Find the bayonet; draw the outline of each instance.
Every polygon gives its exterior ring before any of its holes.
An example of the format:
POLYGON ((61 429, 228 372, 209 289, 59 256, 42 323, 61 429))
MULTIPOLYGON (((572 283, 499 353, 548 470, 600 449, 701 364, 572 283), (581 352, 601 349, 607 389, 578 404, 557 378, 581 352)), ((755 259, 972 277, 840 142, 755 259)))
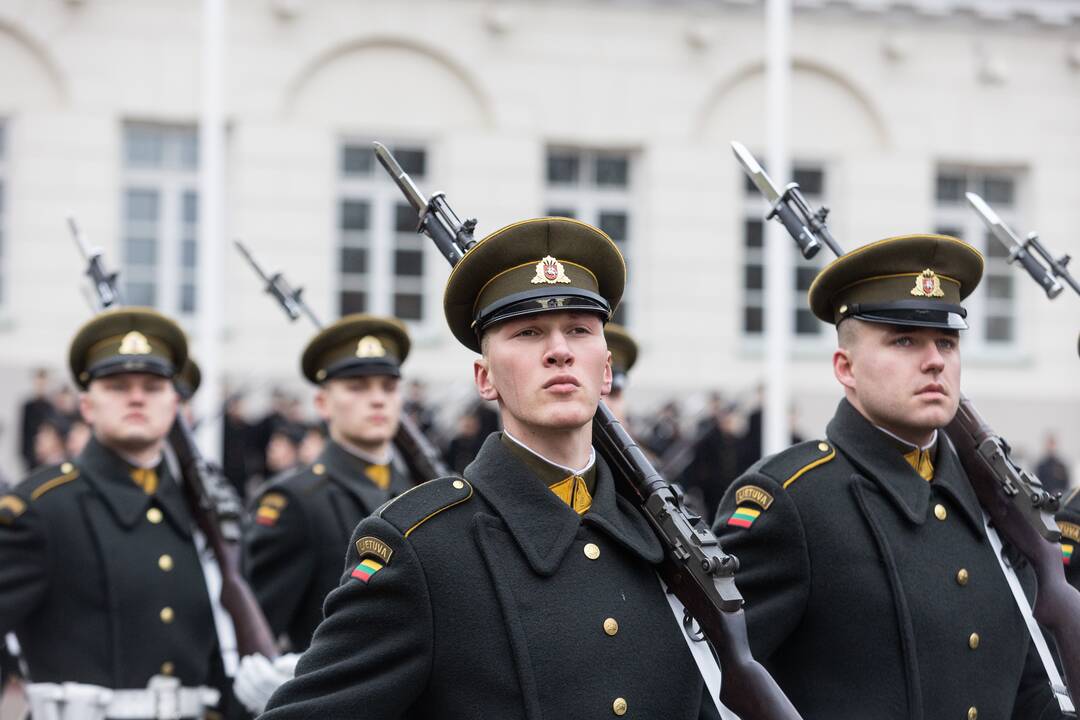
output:
POLYGON ((106 309, 122 303, 121 297, 118 287, 118 272, 107 273, 104 267, 101 249, 90 245, 73 216, 68 215, 66 219, 69 228, 83 257, 87 262, 87 268, 85 273, 91 280, 101 309, 106 309))
MULTIPOLYGON (((966 197, 970 204, 981 217, 996 239, 1003 244, 1008 251, 1010 263, 1018 262, 1039 285, 1052 300, 1064 290, 1051 273, 1029 250, 1027 246, 980 196, 972 192, 967 192, 966 197)), ((1038 242, 1036 235, 1033 239, 1038 242)))
POLYGON ((265 291, 273 296, 292 320, 297 320, 305 313, 317 328, 322 325, 311 309, 302 298, 303 287, 299 287, 295 289, 291 287, 280 272, 270 276, 261 267, 250 252, 240 240, 234 240, 234 244, 253 269, 259 276, 265 284, 265 291))

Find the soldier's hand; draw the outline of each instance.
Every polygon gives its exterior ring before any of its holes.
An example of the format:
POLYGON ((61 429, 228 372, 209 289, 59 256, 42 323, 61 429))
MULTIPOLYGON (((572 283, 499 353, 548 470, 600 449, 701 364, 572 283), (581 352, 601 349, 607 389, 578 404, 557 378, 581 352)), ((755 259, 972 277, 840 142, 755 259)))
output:
POLYGON ((289 652, 272 661, 259 654, 248 655, 241 659, 234 681, 234 694, 248 710, 257 715, 263 712, 268 701, 276 689, 294 676, 299 654, 289 652))

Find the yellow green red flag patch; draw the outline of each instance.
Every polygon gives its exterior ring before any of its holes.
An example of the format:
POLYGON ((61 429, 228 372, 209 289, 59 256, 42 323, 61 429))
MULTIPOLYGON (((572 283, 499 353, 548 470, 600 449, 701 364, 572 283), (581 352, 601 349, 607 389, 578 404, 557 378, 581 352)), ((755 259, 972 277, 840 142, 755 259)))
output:
POLYGON ((366 583, 379 571, 385 566, 372 558, 364 558, 351 573, 351 577, 366 583))
POLYGON ((1067 566, 1070 565, 1074 549, 1074 544, 1063 543, 1061 544, 1063 564, 1067 566))
POLYGON ((761 514, 761 510, 744 505, 740 505, 728 520, 727 525, 744 528, 750 528, 756 520, 761 514))

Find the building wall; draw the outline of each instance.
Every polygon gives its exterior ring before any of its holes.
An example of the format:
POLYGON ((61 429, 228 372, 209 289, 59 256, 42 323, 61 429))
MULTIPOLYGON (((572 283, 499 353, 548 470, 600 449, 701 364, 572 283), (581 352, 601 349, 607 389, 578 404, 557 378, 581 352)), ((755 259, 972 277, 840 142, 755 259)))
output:
MULTIPOLYGON (((343 138, 422 142, 430 152, 426 191, 446 190, 455 209, 480 218, 479 233, 545 210, 545 148, 552 144, 628 151, 633 155, 630 324, 643 349, 632 383, 635 407, 644 412, 672 394, 695 402, 710 388, 746 394, 762 379, 762 342, 742 332, 744 180, 727 143, 737 138, 761 155, 764 147, 763 16, 755 3, 559 2, 449 0, 247 0, 230 4, 227 58, 227 238, 244 237, 269 268, 286 270, 323 319, 337 313, 338 149, 343 138)), ((887 235, 934 229, 936 168, 943 163, 1007 169, 1021 176, 1018 232, 1037 227, 1050 246, 1078 254, 1080 134, 1080 21, 1067 13, 1050 23, 1036 13, 998 21, 939 2, 940 11, 860 10, 861 3, 817 2, 796 12, 793 37, 792 156, 825 168, 833 233, 847 249, 887 235)), ((68 340, 90 311, 77 283, 82 264, 63 222, 70 212, 116 266, 121 248, 122 133, 125 121, 194 124, 198 118, 200 23, 197 5, 183 0, 0 1, 0 118, 5 120, 3 298, 0 302, 0 418, 3 467, 14 468, 15 408, 34 365, 62 369, 68 340)), ((1051 303, 1017 270, 1017 342, 1003 350, 972 344, 965 355, 965 391, 1013 444, 1034 454, 1047 428, 1074 439, 1080 429, 1080 384, 1076 351, 1080 298, 1068 293, 1051 303)), ((272 382, 299 384, 298 356, 312 329, 288 324, 232 249, 227 252, 223 360, 232 382, 257 391, 272 382)), ((406 369, 428 380, 434 398, 459 401, 471 396, 469 353, 456 345, 442 323, 440 301, 447 270, 434 248, 428 248, 424 323, 414 327, 416 345, 406 369)), ((840 395, 829 371, 830 332, 794 345, 791 377, 802 430, 817 435, 840 395)), ((209 339, 193 336, 194 353, 209 339)))

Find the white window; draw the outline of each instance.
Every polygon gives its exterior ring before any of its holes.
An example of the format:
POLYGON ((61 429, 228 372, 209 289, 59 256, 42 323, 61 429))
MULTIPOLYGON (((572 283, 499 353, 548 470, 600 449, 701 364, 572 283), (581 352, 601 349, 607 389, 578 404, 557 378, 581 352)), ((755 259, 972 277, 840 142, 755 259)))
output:
POLYGON ((6 221, 6 171, 7 143, 6 126, 0 119, 0 307, 4 306, 8 300, 7 295, 8 289, 5 284, 6 270, 8 264, 7 255, 9 251, 7 247, 7 238, 5 233, 6 221))
POLYGON ((1010 347, 1016 344, 1016 281, 1023 281, 1023 274, 1008 265, 1008 250, 995 238, 977 213, 972 210, 965 196, 965 192, 974 192, 980 195, 1022 239, 1024 225, 1017 215, 1018 207, 1019 173, 1015 171, 982 169, 972 167, 942 166, 937 171, 935 187, 935 228, 937 232, 963 239, 983 253, 985 260, 984 276, 978 288, 964 303, 969 312, 967 337, 985 347, 1010 347))
MULTIPOLYGON (((633 235, 632 196, 634 163, 632 154, 626 151, 598 150, 563 147, 551 147, 547 150, 545 215, 574 218, 598 227, 611 237, 626 258, 629 276, 632 270, 628 251, 633 235)), ((626 325, 630 316, 625 298, 616 311, 613 321, 626 325)))
MULTIPOLYGON (((422 322, 424 318, 425 244, 431 244, 427 237, 417 233, 417 213, 405 199, 396 185, 377 162, 369 141, 345 141, 340 148, 340 193, 337 224, 340 239, 337 272, 339 279, 339 310, 342 315, 359 312, 393 315, 405 321, 422 322)), ((416 144, 399 144, 389 147, 405 172, 424 190, 428 166, 426 149, 416 144)))
MULTIPOLYGON (((765 322, 765 270, 764 219, 771 207, 749 178, 745 176, 744 189, 746 214, 744 224, 743 301, 741 325, 745 335, 755 337, 763 335, 765 322)), ((823 246, 812 260, 806 260, 791 239, 793 249, 795 302, 794 330, 796 337, 808 338, 820 336, 824 326, 809 309, 806 298, 810 285, 822 267, 834 258, 831 251, 823 246)), ((809 204, 815 210, 825 204, 826 188, 826 175, 822 166, 796 163, 794 171, 794 179, 809 204)))
POLYGON ((143 123, 125 123, 123 131, 123 164, 121 269, 122 293, 126 304, 155 307, 169 314, 190 315, 196 311, 198 195, 198 145, 196 128, 189 126, 177 126, 143 123))

